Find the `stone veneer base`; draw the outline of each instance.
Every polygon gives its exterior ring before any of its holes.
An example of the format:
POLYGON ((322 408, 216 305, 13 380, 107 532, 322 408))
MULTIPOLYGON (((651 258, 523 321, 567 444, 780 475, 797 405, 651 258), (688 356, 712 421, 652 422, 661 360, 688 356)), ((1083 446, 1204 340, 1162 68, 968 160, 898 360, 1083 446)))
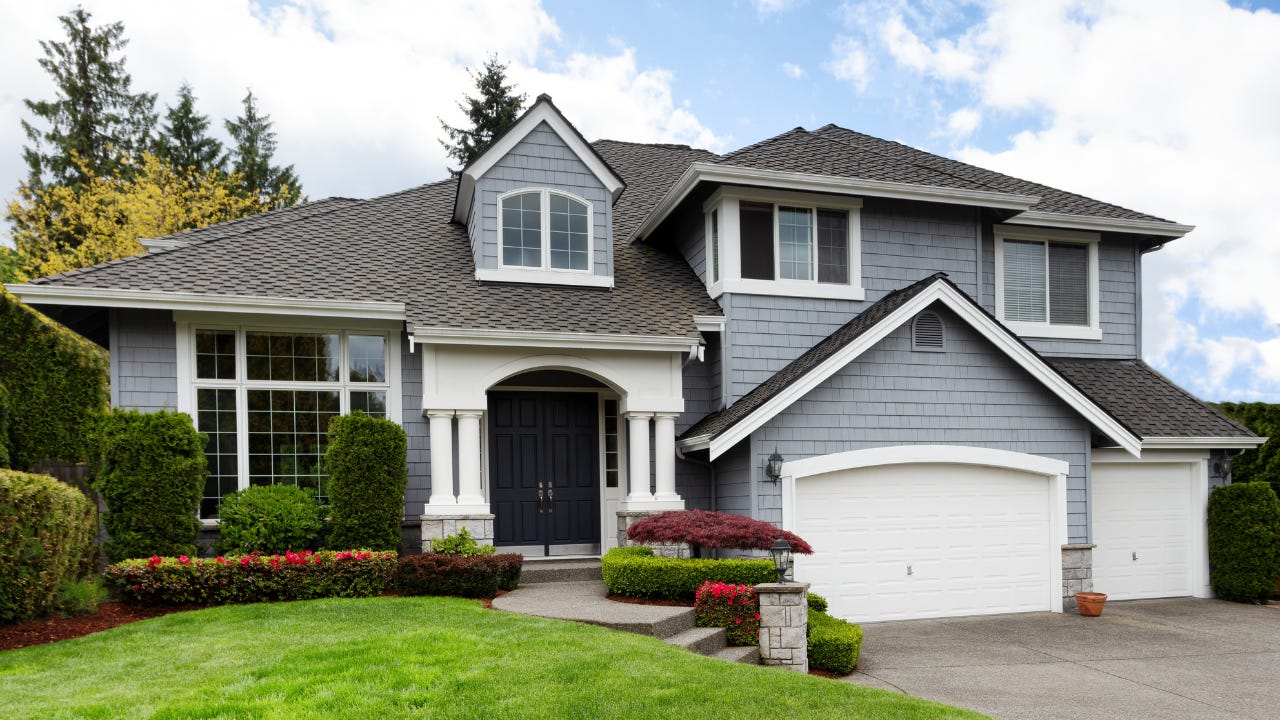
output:
POLYGON ((1062 546, 1062 578, 1063 606, 1064 612, 1074 611, 1078 608, 1074 597, 1077 592, 1093 592, 1092 565, 1092 552, 1096 545, 1092 544, 1068 544, 1062 546))
POLYGON ((422 552, 430 552, 430 540, 443 538, 456 534, 465 528, 479 545, 493 545, 494 535, 494 515, 490 513, 478 514, 460 514, 434 514, 421 516, 422 538, 422 552))

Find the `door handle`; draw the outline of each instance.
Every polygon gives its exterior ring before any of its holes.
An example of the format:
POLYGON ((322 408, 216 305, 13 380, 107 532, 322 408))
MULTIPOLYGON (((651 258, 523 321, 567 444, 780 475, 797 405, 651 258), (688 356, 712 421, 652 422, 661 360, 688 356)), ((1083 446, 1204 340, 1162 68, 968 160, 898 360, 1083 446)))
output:
POLYGON ((548 505, 548 512, 553 513, 554 511, 554 490, 550 482, 548 482, 547 490, 548 500, 547 507, 548 505))
POLYGON ((543 484, 542 482, 538 482, 538 489, 537 493, 538 497, 538 509, 539 513, 545 512, 543 484))

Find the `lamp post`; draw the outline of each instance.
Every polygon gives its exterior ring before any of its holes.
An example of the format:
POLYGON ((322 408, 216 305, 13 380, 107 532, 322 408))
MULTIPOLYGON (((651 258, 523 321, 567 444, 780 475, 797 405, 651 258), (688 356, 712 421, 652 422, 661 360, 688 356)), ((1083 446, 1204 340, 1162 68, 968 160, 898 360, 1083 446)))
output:
POLYGON ((785 583, 785 575, 791 561, 792 549, 790 545, 783 537, 780 536, 772 545, 769 550, 771 554, 775 568, 778 573, 778 583, 785 583))
POLYGON ((784 459, 776 449, 767 460, 766 469, 766 474, 770 481, 776 483, 780 481, 784 459))

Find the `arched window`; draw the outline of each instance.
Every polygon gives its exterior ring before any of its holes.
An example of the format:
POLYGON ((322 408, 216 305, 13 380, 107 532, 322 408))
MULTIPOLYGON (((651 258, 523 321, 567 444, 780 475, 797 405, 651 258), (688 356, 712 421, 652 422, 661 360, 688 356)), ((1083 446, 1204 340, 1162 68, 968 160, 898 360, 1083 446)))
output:
POLYGON ((505 267, 534 268, 591 272, 592 258, 591 206, 585 200, 557 191, 541 189, 520 191, 503 196, 500 200, 501 228, 501 264, 505 267))
POLYGON ((945 330, 943 322, 939 315, 931 311, 924 311, 917 315, 912 324, 912 350, 923 351, 940 352, 945 350, 945 330))

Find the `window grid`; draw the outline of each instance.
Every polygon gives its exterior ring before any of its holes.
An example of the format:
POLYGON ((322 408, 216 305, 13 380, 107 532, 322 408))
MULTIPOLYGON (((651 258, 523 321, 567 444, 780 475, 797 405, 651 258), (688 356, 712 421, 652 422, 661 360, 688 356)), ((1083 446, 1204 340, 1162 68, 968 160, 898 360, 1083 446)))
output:
POLYGON ((208 469, 200 513, 201 517, 216 519, 221 498, 235 491, 238 485, 237 444, 237 414, 236 391, 232 388, 202 388, 197 391, 196 429, 208 436, 205 451, 208 469))
POLYGON ((813 280, 813 229, 812 214, 809 209, 779 206, 777 210, 778 224, 779 260, 779 276, 784 279, 813 280))
POLYGON ((619 487, 620 467, 618 400, 606 399, 604 403, 604 423, 605 471, 606 487, 613 488, 619 487))
POLYGON ((499 197, 500 229, 500 266, 591 273, 593 268, 592 211, 590 203, 564 192, 547 189, 538 189, 512 193, 499 197), (542 241, 544 235, 548 238, 545 247, 542 241))
POLYGON ((589 237, 587 228, 588 218, 587 206, 562 195, 551 193, 549 198, 550 214, 550 266, 555 269, 587 270, 589 266, 589 237))
POLYGON ((502 223, 502 244, 503 264, 524 267, 542 267, 541 236, 541 192, 535 191, 522 193, 504 198, 501 203, 502 223))

